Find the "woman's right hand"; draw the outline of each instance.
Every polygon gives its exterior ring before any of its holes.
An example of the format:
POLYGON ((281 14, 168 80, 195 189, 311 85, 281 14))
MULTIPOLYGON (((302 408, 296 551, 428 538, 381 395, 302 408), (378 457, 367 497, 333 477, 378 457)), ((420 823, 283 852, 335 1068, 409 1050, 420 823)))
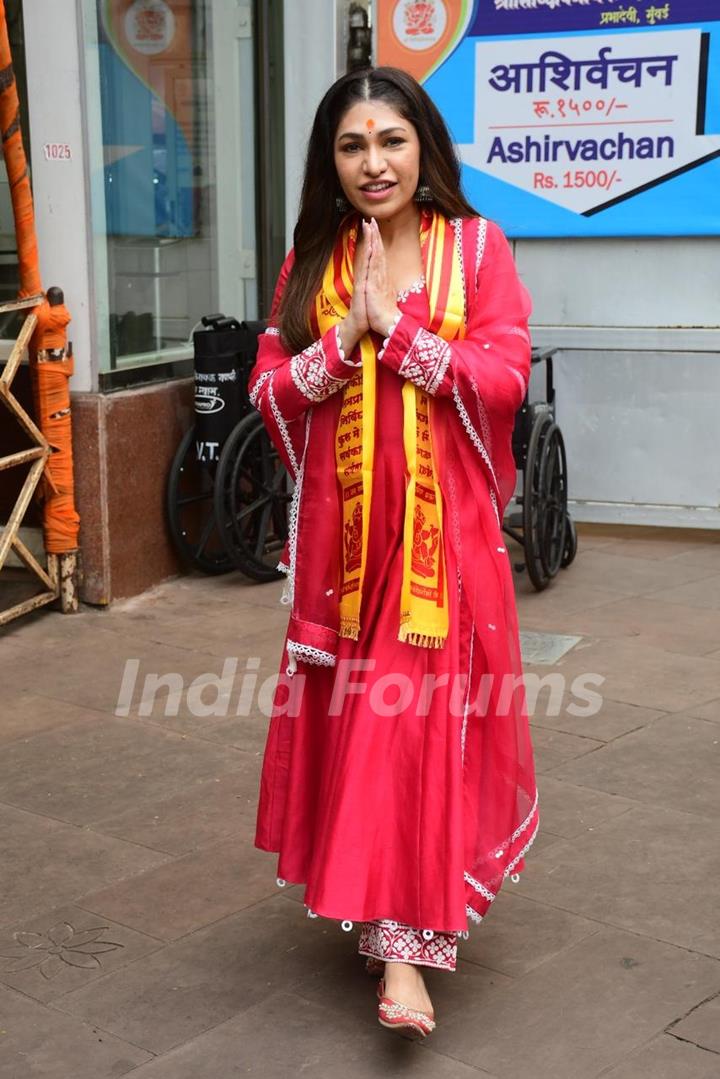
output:
POLYGON ((350 306, 347 316, 339 323, 339 332, 343 349, 347 358, 357 342, 370 330, 366 306, 366 289, 372 242, 372 232, 369 224, 361 219, 362 235, 357 246, 355 255, 353 292, 350 306))

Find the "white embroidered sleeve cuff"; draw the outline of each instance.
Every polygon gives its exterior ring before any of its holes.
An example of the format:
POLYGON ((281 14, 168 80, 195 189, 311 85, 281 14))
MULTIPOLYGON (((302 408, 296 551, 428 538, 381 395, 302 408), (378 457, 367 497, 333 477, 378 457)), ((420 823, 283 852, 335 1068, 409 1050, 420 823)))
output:
POLYGON ((355 373, 357 365, 346 361, 340 342, 338 328, 334 325, 321 338, 290 359, 290 373, 295 386, 311 403, 319 403, 343 387, 355 373))
POLYGON ((436 394, 448 368, 452 354, 450 346, 441 338, 422 327, 410 316, 403 314, 394 326, 379 356, 385 364, 393 369, 401 376, 432 395, 436 394))

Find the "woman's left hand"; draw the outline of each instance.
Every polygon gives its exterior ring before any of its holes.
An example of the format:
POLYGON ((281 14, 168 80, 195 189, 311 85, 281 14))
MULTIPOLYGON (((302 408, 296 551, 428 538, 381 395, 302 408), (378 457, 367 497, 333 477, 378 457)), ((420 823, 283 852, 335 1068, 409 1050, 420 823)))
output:
POLYGON ((371 222, 372 238, 372 248, 367 275, 366 292, 366 307, 368 319, 371 328, 384 337, 399 313, 396 296, 390 280, 385 253, 377 221, 373 218, 371 222))

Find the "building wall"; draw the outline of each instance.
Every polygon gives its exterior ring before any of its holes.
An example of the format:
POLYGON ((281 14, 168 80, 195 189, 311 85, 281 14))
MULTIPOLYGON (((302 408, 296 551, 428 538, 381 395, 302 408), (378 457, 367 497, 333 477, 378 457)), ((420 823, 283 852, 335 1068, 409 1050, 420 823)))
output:
POLYGON ((286 229, 287 249, 291 248, 294 226, 296 221, 303 173, 305 152, 315 110, 324 92, 336 78, 336 50, 338 15, 338 5, 331 0, 303 0, 302 5, 295 0, 285 0, 284 9, 285 30, 284 49, 285 75, 286 229))
POLYGON ((533 336, 536 345, 561 347, 556 366, 558 416, 567 446, 572 511, 577 520, 699 527, 720 527, 720 472, 717 467, 714 432, 720 400, 720 237, 633 238, 520 240, 515 243, 517 266, 534 299, 533 336))
POLYGON ((50 3, 24 3, 23 10, 25 33, 31 141, 32 180, 41 274, 44 287, 57 285, 64 289, 66 306, 74 318, 68 329, 75 357, 75 373, 71 385, 73 391, 89 391, 97 388, 97 371, 93 359, 92 332, 94 293, 91 285, 92 263, 90 257, 92 240, 89 194, 87 183, 86 141, 80 104, 84 92, 81 76, 82 66, 79 42, 79 4, 74 0, 54 0, 50 3), (68 145, 71 155, 69 159, 46 159, 43 146, 53 143, 68 145))

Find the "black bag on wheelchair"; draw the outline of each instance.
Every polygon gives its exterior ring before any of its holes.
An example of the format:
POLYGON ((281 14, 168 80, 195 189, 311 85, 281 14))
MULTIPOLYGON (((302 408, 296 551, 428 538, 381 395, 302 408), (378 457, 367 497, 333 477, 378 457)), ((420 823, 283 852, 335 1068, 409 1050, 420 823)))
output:
POLYGON ((224 442, 242 417, 251 410, 247 389, 249 377, 257 355, 258 337, 266 325, 262 322, 239 322, 234 318, 218 314, 203 317, 201 321, 204 328, 193 333, 194 356, 196 452, 198 461, 206 466, 217 463, 224 442))

